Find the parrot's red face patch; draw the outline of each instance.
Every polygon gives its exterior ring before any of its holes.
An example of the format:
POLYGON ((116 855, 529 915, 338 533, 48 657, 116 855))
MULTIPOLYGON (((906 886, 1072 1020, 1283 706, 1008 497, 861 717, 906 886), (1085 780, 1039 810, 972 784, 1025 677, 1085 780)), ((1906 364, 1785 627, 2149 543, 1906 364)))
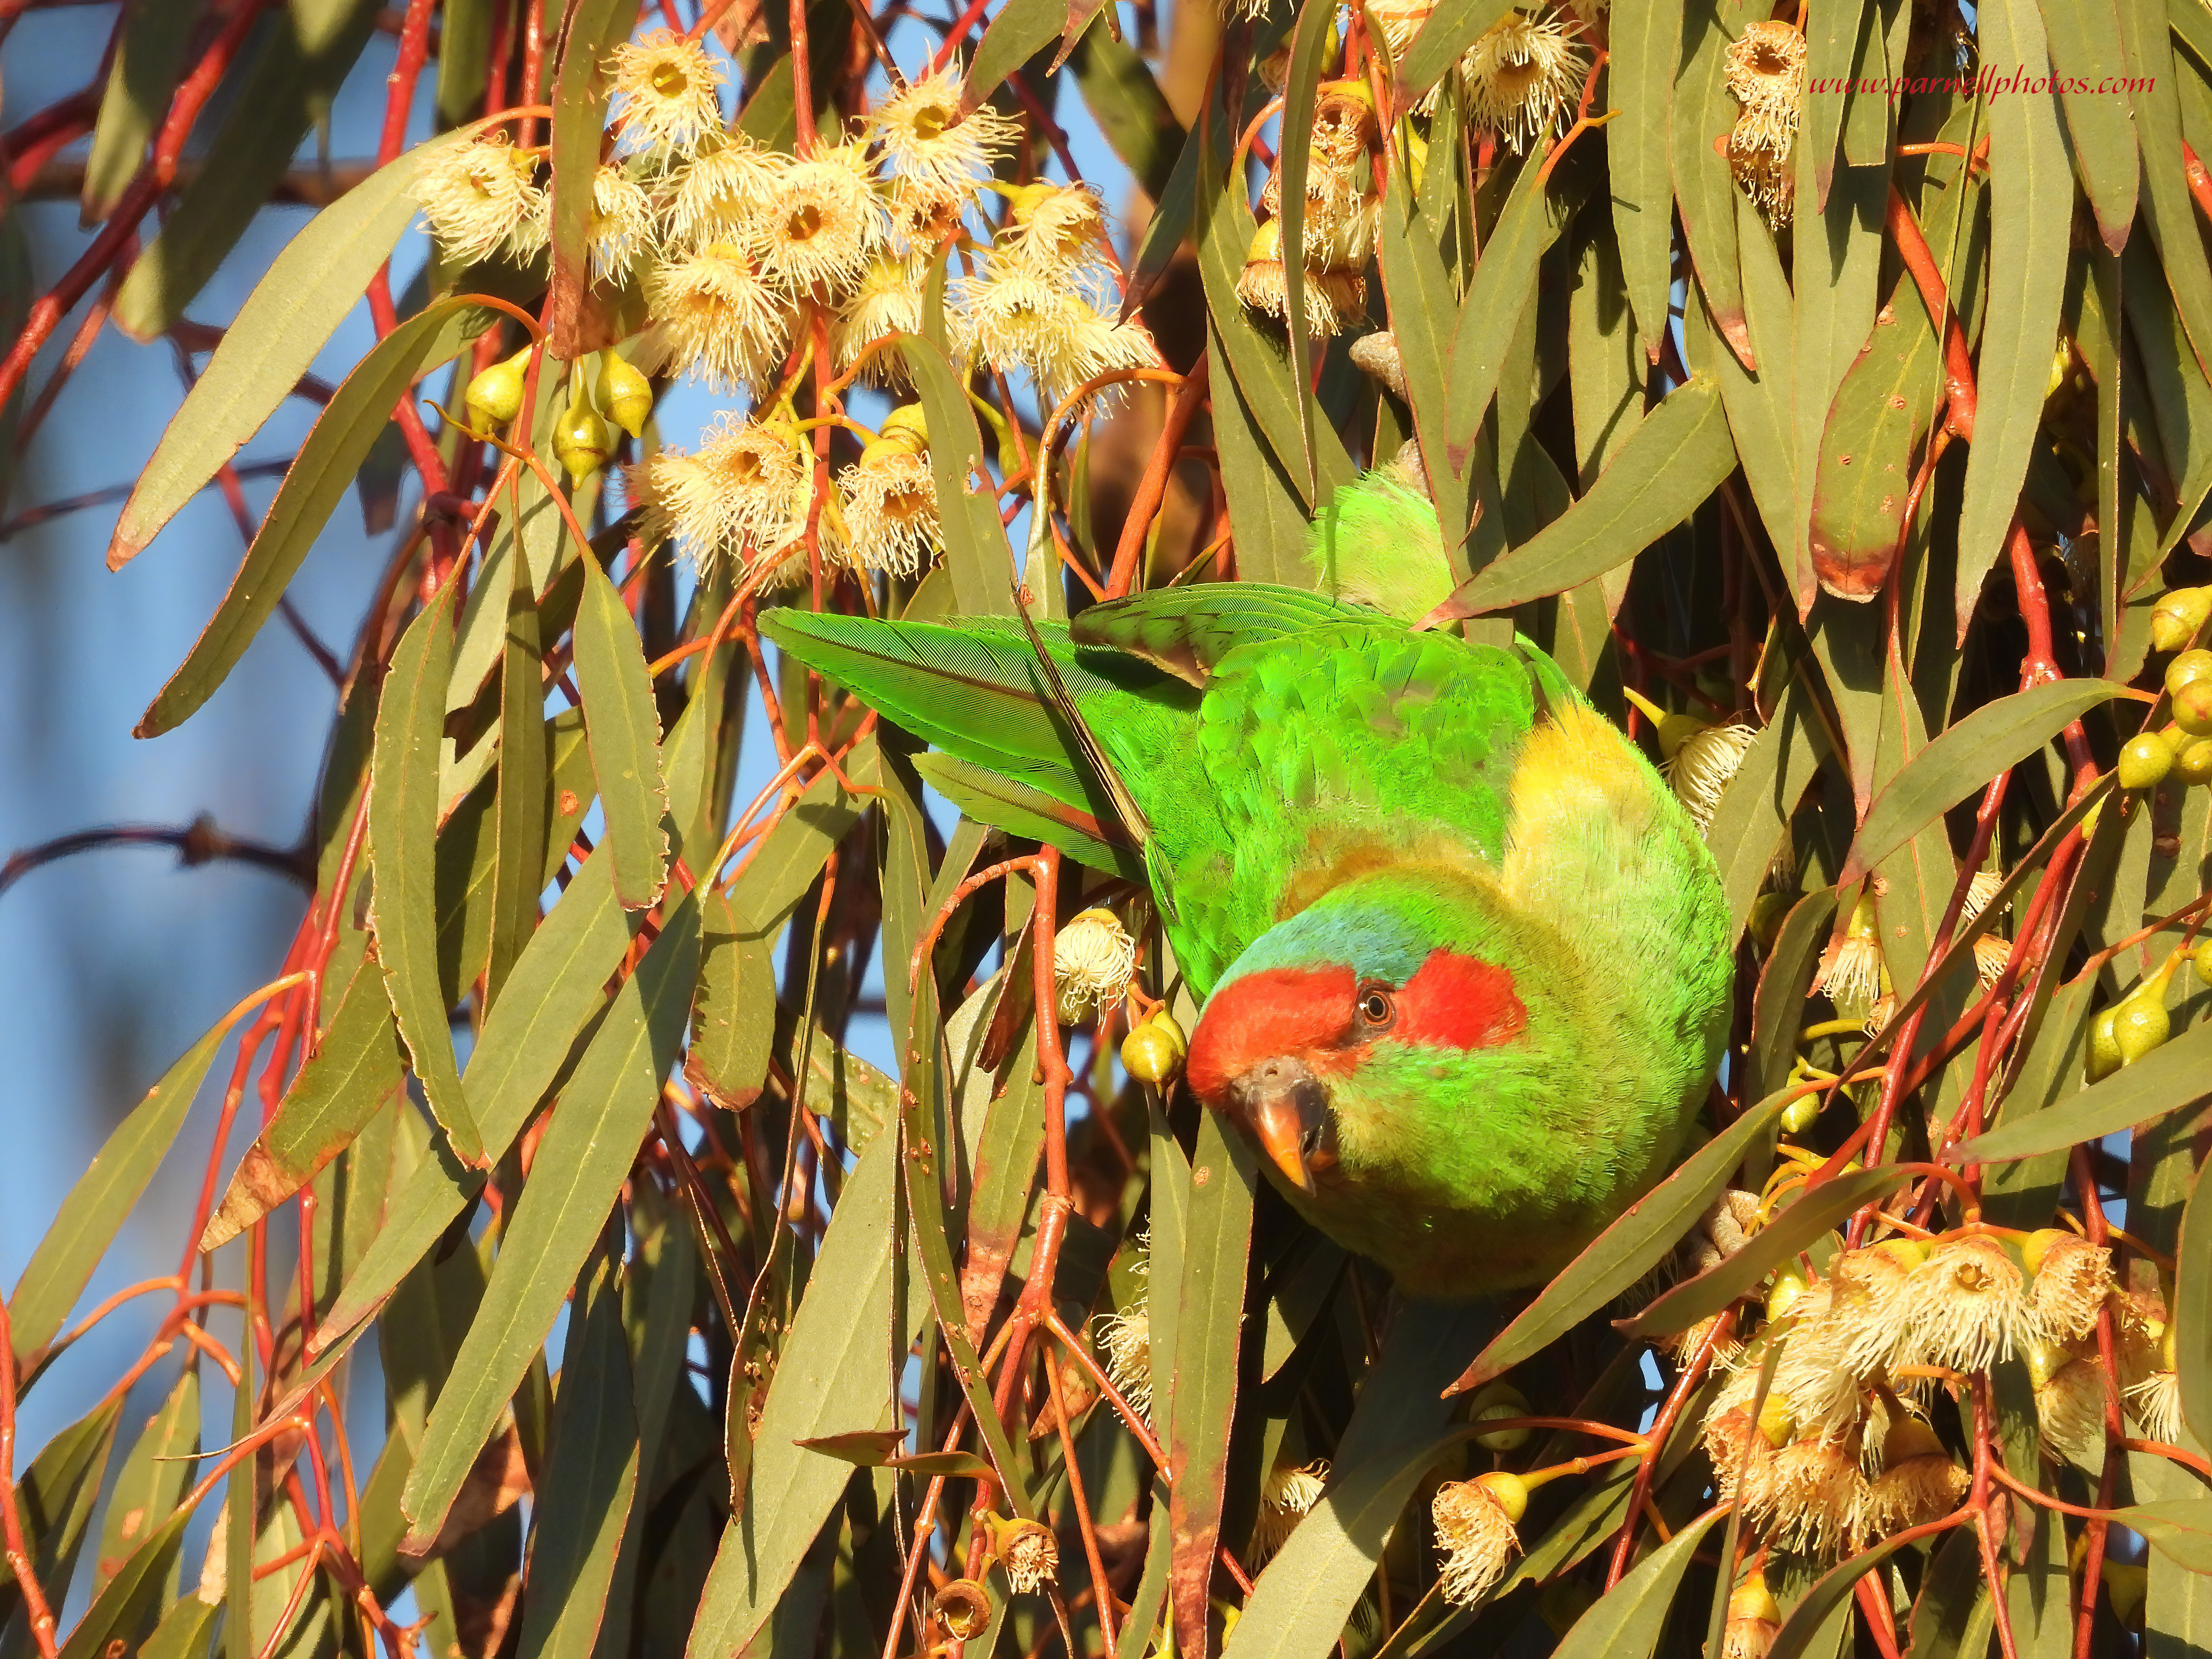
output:
POLYGON ((1517 1037, 1527 1027, 1527 1011, 1516 993, 1511 972, 1498 965, 1440 949, 1433 952, 1397 994, 1397 1018, 1391 1034, 1398 1040, 1419 1046, 1471 1050, 1497 1046, 1517 1037))
POLYGON ((1356 1017, 1356 980, 1349 967, 1317 969, 1273 969, 1250 974, 1224 988, 1209 1003, 1190 1040, 1185 1075, 1199 1097, 1210 1103, 1225 1099, 1234 1082, 1263 1060, 1281 1056, 1305 1056, 1339 1048, 1352 1036, 1356 1017))
POLYGON ((1349 967, 1266 969, 1237 980, 1213 997, 1191 1039, 1186 1076, 1201 1100, 1225 1100, 1235 1082, 1265 1060, 1279 1057, 1298 1058, 1319 1072, 1357 1066, 1373 1041, 1386 1040, 1417 1047, 1472 1051, 1510 1042, 1526 1030, 1527 1013, 1507 969, 1474 958, 1437 949, 1401 988, 1358 980, 1349 967))

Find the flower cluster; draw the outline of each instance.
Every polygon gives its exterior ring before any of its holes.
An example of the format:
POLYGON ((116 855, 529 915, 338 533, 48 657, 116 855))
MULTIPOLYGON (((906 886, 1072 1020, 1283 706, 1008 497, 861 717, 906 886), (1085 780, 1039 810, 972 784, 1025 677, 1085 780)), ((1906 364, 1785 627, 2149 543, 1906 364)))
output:
POLYGON ((1141 323, 1114 319, 1109 296, 1117 285, 1103 210, 1094 190, 1085 185, 1037 183, 1012 191, 1004 225, 976 273, 954 283, 952 326, 958 341, 1002 372, 1018 372, 1029 377, 1042 410, 1055 410, 1102 376, 1158 363, 1158 351, 1141 323))
POLYGON ((1099 1316, 1093 1324, 1108 1377, 1129 1406, 1140 1417, 1150 1419, 1153 1392, 1149 1313, 1149 1231, 1139 1234, 1129 1271, 1140 1283, 1127 1305, 1116 1313, 1099 1316))
POLYGON ((1790 222, 1795 204, 1791 154, 1804 96, 1807 43, 1801 31, 1787 21, 1770 20, 1753 22, 1726 51, 1727 88, 1741 109, 1727 141, 1730 167, 1739 184, 1778 230, 1790 222))
MULTIPOLYGON (((699 44, 660 29, 617 48, 608 62, 613 145, 595 174, 586 238, 591 278, 650 319, 629 356, 646 369, 689 374, 720 395, 747 394, 750 416, 723 415, 695 452, 665 451, 626 479, 652 532, 671 538, 702 568, 732 561, 769 586, 805 574, 808 547, 862 569, 911 577, 939 544, 938 497, 919 409, 901 410, 879 434, 860 429, 866 447, 824 491, 817 439, 789 406, 792 391, 824 341, 836 382, 899 389, 908 372, 892 337, 921 332, 930 263, 944 252, 977 268, 952 283, 947 325, 956 357, 1027 376, 1048 410, 1096 377, 1159 361, 1144 327, 1110 316, 1119 286, 1103 209, 1088 186, 1036 184, 1008 190, 989 178, 1019 137, 1018 124, 988 106, 963 109, 963 82, 953 65, 897 88, 848 133, 785 155, 725 129, 720 100, 725 71, 699 44), (987 246, 974 234, 987 189, 1011 198, 1005 222, 987 246)), ((551 204, 542 153, 492 136, 434 154, 416 192, 441 247, 453 260, 537 258, 550 242, 551 204)))
POLYGON ((2045 1445, 2093 1468, 2103 1451, 2103 1370, 2095 1363, 2094 1334, 2100 1310, 2111 1307, 2123 1332, 2122 1369, 2132 1409, 2147 1423, 2157 1409, 2159 1346, 2164 1306, 2117 1290, 2107 1251, 2057 1229, 2018 1237, 1972 1227, 1925 1240, 1898 1238, 1838 1253, 1817 1278, 1778 1273, 1767 1299, 1767 1328, 1725 1358, 1729 1375, 1709 1406, 1703 1429, 1717 1486, 1778 1548, 1833 1557, 1952 1512, 1967 1491, 1968 1474, 1923 1419, 1920 1402, 1938 1381, 1960 1379, 2021 1355, 2035 1375, 2045 1445))
MULTIPOLYGON (((1469 119, 1520 155, 1550 140, 1574 108, 1593 58, 1585 40, 1607 6, 1599 0, 1573 0, 1559 7, 1531 4, 1516 8, 1482 33, 1462 56, 1455 69, 1469 119)), ((1407 50, 1434 10, 1434 0, 1383 0, 1367 12, 1379 27, 1394 58, 1402 63, 1407 50)), ((1435 109, 1438 89, 1431 89, 1416 107, 1423 114, 1435 109)))
MULTIPOLYGON (((1371 253, 1379 208, 1370 158, 1380 131, 1370 90, 1364 80, 1325 82, 1317 89, 1303 196, 1298 256, 1302 276, 1302 307, 1308 336, 1328 338, 1365 314, 1367 295, 1363 270, 1371 253)), ((1237 289, 1243 305, 1287 326, 1289 297, 1282 226, 1283 181, 1279 159, 1263 188, 1260 209, 1265 216, 1250 243, 1237 289)))

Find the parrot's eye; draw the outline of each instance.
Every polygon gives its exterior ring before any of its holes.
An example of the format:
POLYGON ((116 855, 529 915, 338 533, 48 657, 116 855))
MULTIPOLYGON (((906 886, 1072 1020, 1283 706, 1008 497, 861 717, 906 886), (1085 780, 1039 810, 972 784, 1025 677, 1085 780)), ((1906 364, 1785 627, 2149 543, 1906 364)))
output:
POLYGON ((1382 987, 1370 985, 1361 991, 1357 1007, 1362 1024, 1370 1030, 1384 1029, 1392 1024, 1395 1012, 1395 1002, 1389 992, 1382 987))

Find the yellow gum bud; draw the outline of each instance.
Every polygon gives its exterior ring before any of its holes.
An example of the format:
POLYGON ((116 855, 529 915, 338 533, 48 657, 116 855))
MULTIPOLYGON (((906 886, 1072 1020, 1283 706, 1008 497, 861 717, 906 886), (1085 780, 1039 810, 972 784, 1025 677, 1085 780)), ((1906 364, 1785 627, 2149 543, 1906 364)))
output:
POLYGON ((599 407, 632 439, 641 438, 643 425, 650 415, 653 401, 650 383, 644 374, 627 361, 611 349, 602 354, 598 401, 599 407))
POLYGON ((613 435, 605 419, 589 402, 580 399, 572 402, 556 425, 552 446, 555 456, 568 475, 573 488, 579 486, 605 465, 613 448, 613 435))
POLYGON ((1508 1472, 1498 1471, 1477 1476, 1474 1483, 1490 1494, 1510 1522, 1517 1524, 1525 1516, 1530 1487, 1521 1477, 1508 1472))
POLYGON ((471 417, 482 427, 501 426, 513 421, 520 411, 525 389, 526 366, 532 348, 526 346, 510 357, 495 363, 471 378, 465 392, 465 400, 471 417))

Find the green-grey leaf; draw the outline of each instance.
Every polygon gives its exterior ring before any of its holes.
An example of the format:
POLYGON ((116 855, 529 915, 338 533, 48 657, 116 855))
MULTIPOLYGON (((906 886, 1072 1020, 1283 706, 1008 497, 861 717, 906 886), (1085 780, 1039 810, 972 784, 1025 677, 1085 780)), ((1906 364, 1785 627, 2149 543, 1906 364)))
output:
POLYGON ((1584 497, 1531 540, 1505 554, 1462 586, 1441 610, 1446 615, 1471 616, 1494 611, 1559 592, 1627 562, 1691 514, 1734 471, 1737 457, 1715 380, 1694 379, 1670 394, 1641 423, 1584 497))
MULTIPOLYGON (((1542 188, 1540 167, 1529 164, 1516 178, 1458 309, 1446 374, 1444 453, 1435 459, 1423 454, 1432 472, 1441 464, 1461 483, 1446 507, 1472 510, 1474 494, 1468 482, 1487 412, 1523 315, 1534 299, 1539 263, 1561 229, 1563 211, 1542 188)), ((1446 550, 1457 546, 1468 532, 1464 518, 1446 526, 1446 550)))
POLYGON ((233 1021, 226 1018, 180 1056, 117 1128, 70 1190, 9 1299, 9 1322, 19 1375, 29 1372, 41 1352, 53 1340, 104 1254, 132 1212, 181 1127, 194 1097, 233 1021))
POLYGON ((1752 356, 1736 251, 1740 196, 1725 155, 1717 149, 1741 112, 1725 87, 1725 52, 1752 17, 1746 0, 1685 0, 1683 52, 1669 112, 1670 167, 1686 247, 1715 326, 1744 368, 1764 367, 1766 358, 1752 356))
POLYGON ((640 1472, 639 1433, 632 1392, 631 1355, 623 1320, 621 1285, 603 1269, 589 1289, 585 1308, 574 1315, 556 1401, 556 1432, 535 1516, 520 1659, 592 1659, 640 1472))
POLYGON ((1952 1149, 1946 1156, 1948 1162, 1984 1164, 2014 1161, 2097 1140, 2212 1096, 2212 1024, 2202 1024, 2184 1032, 2113 1075, 2015 1123, 2008 1123, 1952 1149))
MULTIPOLYGON (((436 303, 397 327, 357 362, 320 414, 279 486, 278 492, 212 619, 134 728, 134 735, 147 738, 172 730, 200 708, 225 679, 276 606, 391 416, 392 410, 424 367, 450 358, 489 324, 495 313, 461 297, 436 303)), ((198 413, 189 398, 170 431, 198 413)), ((213 364, 193 391, 196 398, 215 375, 213 364)), ((226 345, 246 324, 243 315, 226 337, 226 345)), ((209 463, 210 471, 229 459, 227 452, 209 463)), ((151 465, 140 483, 155 476, 151 465)))
POLYGON ((675 908, 635 974, 624 982, 553 1113, 501 1243, 480 1310, 454 1362, 451 1379, 434 1405, 403 1500, 413 1540, 434 1540, 479 1450, 536 1357, 630 1170, 678 1048, 689 1012, 697 970, 699 906, 692 894, 675 908))
POLYGON ((846 1181, 763 1407, 746 1501, 725 1531, 693 1623, 688 1652, 696 1659, 719 1659, 745 1651, 768 1624, 811 1542, 851 1478, 850 1465, 795 1443, 884 1423, 894 1399, 887 1334, 895 1333, 901 1352, 918 1328, 923 1303, 915 1284, 899 1284, 902 1255, 894 1206, 902 1151, 898 1135, 879 1135, 846 1181), (893 1298, 906 1290, 902 1309, 893 1298))
POLYGON ((2193 1188, 2181 1221, 2175 1279, 2174 1310, 2180 1401, 2184 1419, 2201 1445, 2212 1432, 2212 1343, 2206 1340, 2212 1328, 2212 1200, 2203 1197, 2209 1184, 2199 1180, 2193 1188))
POLYGON ((319 1047, 295 1076, 273 1119, 246 1152, 198 1244, 204 1253, 231 1240, 301 1188, 343 1151, 402 1084, 401 1070, 392 1018, 381 974, 375 961, 365 957, 344 992, 319 1047))
POLYGON ((1445 1425, 1452 1409, 1441 1393, 1468 1348, 1479 1341, 1495 1317, 1485 1304, 1407 1304, 1390 1325, 1379 1362, 1367 1373, 1335 1456, 1329 1486, 1262 1573, 1224 1649, 1224 1659, 1320 1659, 1331 1650, 1382 1559, 1383 1546, 1415 1486, 1452 1440, 1445 1425))
POLYGON ((1503 1374, 1611 1302, 1649 1272, 1704 1215, 1757 1139, 1771 1127, 1787 1101, 1778 1093, 1746 1111, 1605 1231, 1484 1349, 1450 1386, 1453 1393, 1462 1392, 1503 1374))
POLYGON ((1817 1637, 1826 1630, 1830 1616, 1850 1594, 1859 1579, 1875 1571, 1885 1559, 1911 1540, 1893 1538, 1848 1559, 1820 1578, 1790 1613, 1777 1632, 1766 1659, 1805 1659, 1817 1637))
POLYGON ((1511 9, 1511 0, 1443 0, 1427 14, 1427 20, 1408 46, 1400 70, 1398 98, 1401 113, 1436 85, 1482 33, 1504 18, 1511 9))
POLYGON ((444 691, 449 675, 455 583, 449 581, 413 621, 395 647, 378 709, 368 809, 368 838, 373 877, 372 924, 398 1031, 434 1115, 461 1159, 482 1165, 488 1158, 460 1079, 438 971, 434 848, 438 816, 438 772, 444 691))
POLYGON ((265 32, 262 49, 203 158, 204 166, 182 190, 173 209, 134 262, 114 304, 113 319, 132 338, 149 343, 174 325, 273 194, 305 136, 323 118, 372 33, 380 7, 375 0, 289 0, 285 25, 265 32))
POLYGON ((2112 0, 2043 0, 2039 9, 2052 67, 2062 85, 2061 105, 2072 142, 2069 149, 2106 246, 2116 254, 2126 242, 2136 209, 2140 164, 2133 112, 2127 96, 2095 89, 2124 85, 2126 55, 2119 17, 2112 0))
POLYGON ((2112 1522, 2136 1532, 2163 1555, 2191 1571, 2212 1575, 2212 1505, 2197 1498, 2138 1505, 2116 1512, 2112 1522))
MULTIPOLYGON (((605 1000, 605 985, 617 969, 633 935, 613 892, 606 850, 595 849, 532 939, 509 979, 509 993, 490 1013, 471 1057, 467 1082, 489 1152, 504 1153, 568 1058, 573 1040, 605 1000)), ((483 1174, 465 1165, 441 1142, 393 1199, 387 1224, 325 1317, 313 1346, 321 1350, 377 1309, 482 1189, 483 1174)))
POLYGON ((951 570, 957 613, 970 616, 1012 616, 1012 566, 983 458, 981 441, 963 383, 942 350, 918 336, 905 336, 898 343, 913 376, 931 435, 930 462, 940 510, 947 567, 951 570), (988 483, 981 494, 970 485, 970 477, 988 483))
MULTIPOLYGON (((500 750, 494 818, 494 858, 486 980, 488 1006, 495 1006, 510 973, 538 925, 539 897, 546 884, 546 840, 550 762, 542 685, 543 644, 527 562, 519 556, 511 557, 506 593, 495 600, 504 616, 499 737, 500 750)), ((588 593, 580 609, 591 606, 588 593)))
POLYGON ((1988 702, 1935 738, 1904 766, 1870 804, 1839 881, 1845 885, 1881 862, 1948 808, 1990 779, 2034 752, 2087 710, 2119 694, 2121 689, 2107 682, 2075 680, 2051 682, 1988 702))
POLYGON ((196 1370, 185 1370, 131 1449, 108 1499, 94 1577, 94 1595, 110 1581, 134 1548, 173 1512, 186 1488, 191 1460, 198 1449, 200 1429, 199 1379, 196 1370))
MULTIPOLYGON (((1963 641, 1989 571, 2000 556, 2037 441, 2066 282, 2074 181, 2055 100, 2050 93, 2018 91, 1990 100, 1992 179, 1990 281, 1978 363, 1976 412, 1957 529, 1956 637, 1963 641)), ((1990 63, 2026 65, 2029 75, 2049 78, 2043 23, 2034 0, 1990 0, 1977 14, 1982 48, 1990 63)))
POLYGON ((1675 1594, 1699 1543, 1725 1511, 1717 1508, 1704 1514, 1651 1553, 1581 1616, 1553 1651, 1553 1659, 1643 1659, 1655 1651, 1664 1632, 1675 1594))
POLYGON ((1686 1329, 1751 1290, 1782 1261, 1797 1254, 1860 1207, 1907 1180, 1907 1172, 1878 1167, 1840 1176, 1804 1194, 1782 1210, 1742 1248, 1701 1273, 1665 1292, 1622 1328, 1631 1336, 1644 1336, 1686 1329))
POLYGON ((1224 1502, 1231 1434, 1237 1395, 1237 1362, 1256 1171, 1255 1157, 1245 1139, 1227 1133, 1220 1114, 1202 1113, 1192 1161, 1191 1195, 1177 1295, 1177 1340, 1172 1411, 1164 1447, 1174 1476, 1169 1521, 1175 1544, 1170 1579, 1174 1624, 1182 1651, 1204 1655, 1210 1583, 1224 1502))
POLYGON ((106 556, 110 569, 118 568, 149 543, 163 525, 206 485, 292 391, 358 299, 416 211, 412 191, 417 177, 447 149, 475 136, 471 129, 406 151, 318 215, 286 246, 245 302, 161 440, 125 507, 106 556))
POLYGON ((146 148, 171 103, 193 27, 204 9, 198 0, 132 0, 124 9, 120 31, 95 123, 81 194, 82 218, 88 225, 105 219, 144 162, 146 148))
POLYGON ((662 822, 669 806, 659 757, 658 716, 639 633, 612 582, 587 552, 585 556, 584 590, 574 630, 575 667, 612 864, 615 891, 626 909, 644 909, 657 902, 666 882, 668 845, 662 822))
POLYGON ((568 9, 564 48, 556 77, 551 150, 552 349, 560 358, 572 360, 581 356, 580 337, 589 272, 586 243, 609 97, 603 66, 604 54, 628 37, 635 22, 635 12, 623 0, 580 0, 568 9))
POLYGON ((1607 97, 1619 112, 1609 125, 1607 152, 1612 188, 1612 219, 1622 271, 1644 349, 1655 355, 1668 326, 1669 256, 1672 239, 1673 185, 1668 163, 1668 123, 1682 34, 1683 0, 1647 0, 1647 3, 1625 7, 1611 19, 1607 97))

